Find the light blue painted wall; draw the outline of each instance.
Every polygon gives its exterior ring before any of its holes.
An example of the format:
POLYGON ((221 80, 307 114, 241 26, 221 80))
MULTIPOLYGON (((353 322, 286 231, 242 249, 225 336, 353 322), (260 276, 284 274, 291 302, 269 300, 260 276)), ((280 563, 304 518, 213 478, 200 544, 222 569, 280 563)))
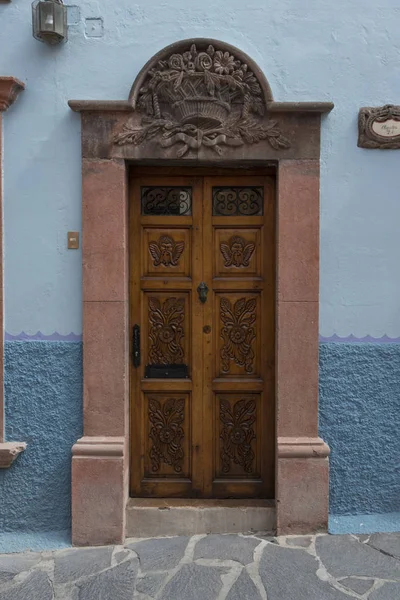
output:
POLYGON ((80 117, 68 110, 67 99, 125 99, 136 74, 151 55, 173 41, 194 36, 215 37, 237 46, 253 57, 268 76, 276 101, 334 100, 336 109, 323 120, 322 141, 321 220, 321 335, 400 336, 400 279, 398 275, 398 256, 400 252, 398 170, 400 151, 375 151, 357 149, 357 114, 360 106, 400 102, 400 0, 335 0, 279 1, 265 0, 171 1, 119 0, 79 1, 70 12, 69 43, 53 49, 32 39, 31 33, 30 0, 0 5, 0 73, 16 75, 26 83, 26 90, 4 118, 5 158, 5 294, 6 328, 9 333, 81 333, 81 282, 80 251, 66 251, 67 230, 80 230, 80 117), (103 18, 104 37, 86 37, 85 18, 103 18))

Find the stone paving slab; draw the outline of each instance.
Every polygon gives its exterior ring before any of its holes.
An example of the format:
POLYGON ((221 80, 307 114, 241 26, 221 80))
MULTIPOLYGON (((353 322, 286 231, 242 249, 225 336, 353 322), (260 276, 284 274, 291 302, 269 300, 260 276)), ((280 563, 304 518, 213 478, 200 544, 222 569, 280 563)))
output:
POLYGON ((340 584, 346 588, 355 592, 362 595, 369 591, 374 584, 375 580, 373 579, 363 578, 347 577, 340 580, 340 584))
POLYGON ((75 581, 81 577, 97 573, 111 566, 111 559, 113 548, 102 547, 97 549, 93 548, 87 549, 85 548, 73 549, 56 553, 54 559, 54 583, 57 585, 75 581))
POLYGON ((183 556, 189 540, 189 537, 173 537, 171 538, 156 538, 129 544, 127 547, 135 551, 139 557, 142 571, 165 571, 174 567, 179 563, 183 556))
POLYGON ((203 537, 196 545, 194 559, 198 559, 202 558, 206 559, 231 560, 239 562, 245 565, 253 561, 253 553, 255 548, 259 545, 260 541, 251 537, 240 537, 237 535, 218 535, 213 534, 203 537))
POLYGON ((383 533, 379 533, 371 535, 367 541, 368 544, 374 548, 380 550, 385 554, 400 559, 400 532, 391 534, 383 533))
POLYGON ((354 598, 361 600, 400 600, 400 533, 365 536, 343 535, 292 536, 269 538, 252 535, 196 535, 192 537, 171 537, 128 540, 125 546, 89 548, 78 548, 49 552, 0 555, 0 600, 348 600, 354 598))
POLYGON ((355 537, 344 535, 338 535, 336 536, 322 536, 317 538, 316 543, 316 551, 327 569, 334 577, 349 576, 362 576, 386 579, 396 579, 400 580, 400 562, 391 556, 383 554, 378 550, 368 544, 368 542, 360 543, 355 537))

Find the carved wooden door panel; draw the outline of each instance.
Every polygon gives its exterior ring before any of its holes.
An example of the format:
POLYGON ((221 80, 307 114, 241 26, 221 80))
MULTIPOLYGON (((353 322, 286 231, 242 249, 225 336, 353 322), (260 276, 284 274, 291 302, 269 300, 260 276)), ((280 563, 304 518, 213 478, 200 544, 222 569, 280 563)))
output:
POLYGON ((268 177, 164 177, 133 178, 131 186, 130 221, 131 250, 130 255, 132 348, 133 364, 131 374, 131 494, 135 496, 226 498, 273 497, 274 431, 274 198, 273 180, 268 177))
POLYGON ((205 387, 204 391, 205 411, 212 426, 205 429, 204 445, 214 450, 206 455, 204 492, 206 496, 219 498, 234 497, 274 497, 274 277, 274 196, 273 179, 266 177, 205 178, 203 195, 204 207, 204 277, 211 290, 204 312, 204 321, 212 326, 205 342, 205 387))
POLYGON ((131 325, 140 325, 140 365, 132 369, 131 388, 131 493, 135 495, 164 497, 195 496, 201 493, 203 478, 200 451, 202 444, 202 357, 201 346, 202 308, 198 302, 196 289, 202 277, 202 179, 181 177, 150 177, 141 179, 134 178, 131 187, 130 220, 131 304, 131 325))

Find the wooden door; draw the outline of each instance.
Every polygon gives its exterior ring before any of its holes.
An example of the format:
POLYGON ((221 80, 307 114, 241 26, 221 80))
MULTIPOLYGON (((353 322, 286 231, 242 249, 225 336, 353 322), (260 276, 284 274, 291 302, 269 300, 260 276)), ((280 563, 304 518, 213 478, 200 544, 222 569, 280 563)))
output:
POLYGON ((264 175, 205 176, 196 171, 186 176, 144 175, 131 177, 130 210, 130 273, 132 344, 131 395, 131 495, 150 497, 273 498, 274 492, 274 208, 274 180, 264 175))

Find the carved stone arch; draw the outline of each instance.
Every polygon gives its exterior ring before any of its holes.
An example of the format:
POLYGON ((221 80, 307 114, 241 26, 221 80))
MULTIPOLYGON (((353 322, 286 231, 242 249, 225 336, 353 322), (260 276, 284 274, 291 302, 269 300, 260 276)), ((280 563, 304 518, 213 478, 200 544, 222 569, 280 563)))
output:
POLYGON ((129 124, 114 137, 117 145, 140 145, 153 139, 163 148, 177 146, 176 157, 180 158, 201 149, 209 149, 221 156, 229 146, 233 149, 266 140, 274 149, 289 149, 290 142, 267 114, 267 104, 273 102, 271 89, 262 71, 251 58, 238 49, 226 43, 211 39, 195 38, 178 42, 163 49, 150 59, 138 75, 131 89, 128 104, 142 116, 140 126, 129 124))
POLYGON ((263 97, 265 103, 272 102, 273 98, 271 88, 268 81, 263 72, 254 60, 244 52, 236 47, 225 42, 209 38, 191 38, 176 42, 167 46, 155 54, 142 68, 138 74, 131 88, 129 95, 129 101, 135 110, 139 93, 150 71, 156 68, 159 61, 167 61, 172 55, 177 54, 183 55, 186 52, 190 51, 191 46, 195 45, 198 52, 206 52, 208 47, 211 46, 217 51, 228 54, 247 66, 250 71, 254 74, 262 90, 263 97))

